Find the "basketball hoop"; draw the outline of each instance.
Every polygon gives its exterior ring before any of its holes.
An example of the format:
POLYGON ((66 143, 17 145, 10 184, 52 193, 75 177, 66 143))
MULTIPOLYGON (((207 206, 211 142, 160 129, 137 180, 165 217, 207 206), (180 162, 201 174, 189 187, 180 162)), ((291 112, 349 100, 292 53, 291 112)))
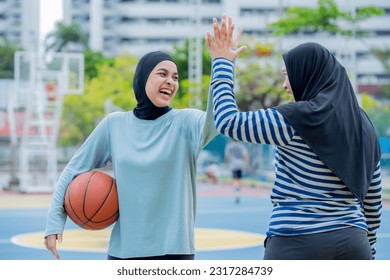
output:
POLYGON ((19 189, 23 192, 41 192, 52 191, 58 179, 57 143, 64 98, 65 94, 82 94, 84 90, 84 55, 80 53, 51 53, 50 59, 41 57, 40 53, 20 51, 16 51, 14 59, 15 65, 14 69, 15 99, 23 101, 23 105, 10 110, 15 113, 16 108, 22 108, 25 112, 23 120, 23 132, 20 141, 20 157, 19 164, 20 178, 19 189), (31 135, 31 131, 37 132, 31 135))

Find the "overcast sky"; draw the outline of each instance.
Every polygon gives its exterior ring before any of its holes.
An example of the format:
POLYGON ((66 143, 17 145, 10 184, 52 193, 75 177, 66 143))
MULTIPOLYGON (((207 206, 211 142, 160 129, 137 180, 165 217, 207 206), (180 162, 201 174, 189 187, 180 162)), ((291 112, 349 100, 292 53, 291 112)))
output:
POLYGON ((43 40, 47 33, 52 31, 54 30, 55 22, 58 21, 62 20, 62 0, 40 0, 40 18, 41 16, 40 23, 40 34, 41 40, 43 40))

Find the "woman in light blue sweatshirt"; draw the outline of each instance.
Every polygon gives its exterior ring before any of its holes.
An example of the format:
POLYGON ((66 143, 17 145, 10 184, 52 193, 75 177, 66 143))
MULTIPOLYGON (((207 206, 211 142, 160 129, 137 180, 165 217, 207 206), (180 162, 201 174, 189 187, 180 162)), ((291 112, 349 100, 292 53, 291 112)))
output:
POLYGON ((168 106, 177 93, 179 76, 176 63, 170 55, 159 51, 149 53, 142 57, 138 63, 133 82, 134 92, 138 103, 133 111, 112 113, 103 119, 75 154, 62 172, 56 187, 48 214, 45 236, 45 245, 56 258, 60 258, 56 246, 56 241, 61 242, 67 216, 63 206, 65 190, 74 177, 82 173, 97 168, 104 167, 108 162, 112 163, 114 177, 117 183, 120 215, 112 230, 108 250, 108 259, 194 259, 194 228, 196 204, 196 160, 203 147, 217 135, 212 114, 212 106, 209 102, 206 112, 195 109, 173 109, 168 106))

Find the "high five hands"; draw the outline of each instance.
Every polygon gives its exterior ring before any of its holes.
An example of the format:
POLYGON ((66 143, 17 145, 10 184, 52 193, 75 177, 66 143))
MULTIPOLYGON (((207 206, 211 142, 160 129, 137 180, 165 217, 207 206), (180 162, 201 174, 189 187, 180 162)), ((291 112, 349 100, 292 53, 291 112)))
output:
POLYGON ((234 27, 235 27, 231 17, 228 17, 228 20, 226 20, 226 16, 223 14, 220 27, 216 18, 213 18, 213 26, 214 38, 208 31, 205 38, 206 42, 206 45, 210 52, 212 58, 222 57, 234 61, 246 48, 246 46, 242 46, 239 48, 237 48, 240 39, 243 32, 243 28, 241 28, 235 37, 233 37, 234 27))

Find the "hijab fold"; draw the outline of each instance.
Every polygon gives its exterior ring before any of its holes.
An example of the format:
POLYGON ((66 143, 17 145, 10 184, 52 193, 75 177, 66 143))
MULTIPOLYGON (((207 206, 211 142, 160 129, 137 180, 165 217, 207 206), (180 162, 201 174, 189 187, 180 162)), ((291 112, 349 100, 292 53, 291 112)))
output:
POLYGON ((354 91, 344 68, 327 49, 317 43, 305 43, 296 47, 283 56, 292 91, 296 102, 277 106, 276 110, 281 113, 320 159, 339 177, 353 194, 362 202, 366 195, 376 167, 380 159, 381 153, 376 130, 367 116, 359 106, 354 91))
POLYGON ((174 60, 169 54, 159 51, 154 51, 146 54, 140 59, 137 65, 133 80, 133 88, 134 92, 137 102, 137 104, 133 111, 134 115, 138 118, 148 120, 154 120, 171 110, 171 108, 167 106, 163 107, 158 107, 153 104, 148 97, 145 90, 146 83, 150 74, 155 67, 161 62, 167 60, 174 62, 176 64, 174 60))

